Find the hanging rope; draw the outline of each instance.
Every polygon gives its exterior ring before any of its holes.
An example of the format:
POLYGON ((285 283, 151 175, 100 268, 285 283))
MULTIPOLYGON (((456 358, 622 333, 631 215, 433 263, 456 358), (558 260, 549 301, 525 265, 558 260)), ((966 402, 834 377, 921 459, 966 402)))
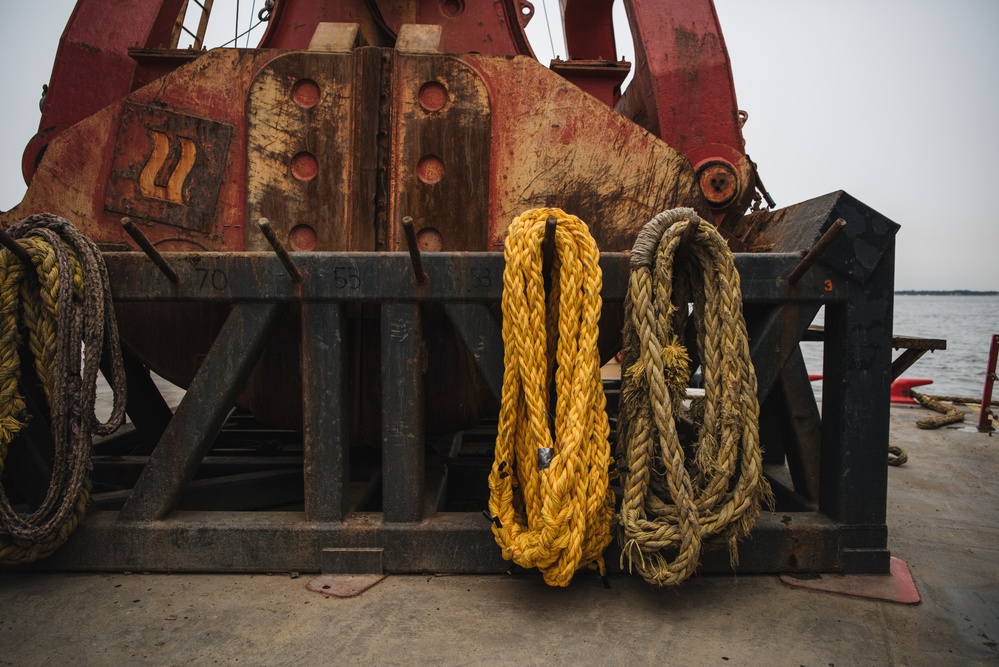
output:
POLYGON ((608 479, 611 460, 608 425, 597 350, 602 281, 596 245, 584 222, 556 208, 527 211, 512 221, 505 247, 504 291, 502 299, 505 370, 495 458, 489 479, 492 530, 505 558, 524 568, 539 567, 547 584, 566 587, 579 567, 592 566, 604 573, 602 553, 611 540, 610 523, 613 513, 613 498, 608 479), (544 287, 542 249, 547 217, 556 217, 552 287, 546 304, 544 287), (552 373, 555 387, 554 438, 550 413, 552 373))
POLYGON ((637 570, 646 581, 660 586, 677 585, 696 571, 704 542, 717 534, 727 539, 732 565, 737 565, 737 540, 748 535, 764 501, 772 505, 770 487, 762 475, 762 457, 759 442, 757 384, 750 358, 742 307, 739 277, 726 243, 711 225, 703 221, 682 258, 676 255, 683 230, 698 217, 692 209, 676 209, 656 215, 641 231, 632 252, 629 290, 625 306, 622 393, 618 445, 623 474, 623 498, 619 516, 622 563, 637 570), (683 343, 683 329, 692 316, 696 334, 696 347, 701 357, 705 396, 683 406, 691 370, 688 350, 683 343), (697 437, 685 450, 677 428, 682 421, 697 437))
POLYGON ((26 341, 49 408, 49 423, 54 446, 50 484, 40 507, 26 514, 15 511, 4 488, 0 485, 0 564, 26 563, 49 555, 69 537, 85 514, 90 495, 91 434, 108 435, 124 420, 125 381, 107 274, 101 255, 96 246, 64 218, 41 213, 11 227, 8 231, 30 255, 32 266, 28 267, 8 249, 0 249, 0 473, 4 469, 8 447, 29 418, 18 385, 20 378, 20 352, 26 341), (105 424, 95 417, 96 379, 103 352, 110 351, 111 383, 114 394, 112 414, 105 424))

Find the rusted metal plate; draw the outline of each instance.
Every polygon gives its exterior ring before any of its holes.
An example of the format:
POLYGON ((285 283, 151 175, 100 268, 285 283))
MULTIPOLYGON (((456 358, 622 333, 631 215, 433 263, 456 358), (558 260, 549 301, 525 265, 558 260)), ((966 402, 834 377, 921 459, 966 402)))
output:
POLYGON ((143 219, 201 232, 207 231, 212 221, 233 129, 231 125, 155 107, 126 103, 122 111, 105 203, 106 210, 143 219))
POLYGON ((780 581, 790 586, 863 598, 888 601, 903 604, 916 604, 921 601, 907 564, 899 558, 890 557, 890 572, 886 574, 831 574, 802 577, 786 574, 780 575, 780 581))
MULTIPOLYGON (((129 216, 149 222, 142 229, 158 250, 243 250, 244 236, 246 169, 244 134, 246 114, 246 95, 256 70, 277 55, 273 52, 219 49, 206 53, 154 83, 134 91, 127 99, 114 103, 60 133, 48 145, 24 199, 15 210, 0 215, 0 224, 6 226, 37 212, 49 212, 65 216, 98 244, 133 244, 119 225, 125 206, 115 206, 113 202, 126 197, 137 210, 129 216), (137 108, 160 110, 193 139, 200 141, 198 132, 209 134, 216 129, 228 135, 226 142, 215 141, 223 173, 211 197, 205 197, 215 209, 199 220, 193 212, 180 227, 174 222, 155 222, 141 206, 162 207, 154 200, 142 196, 137 182, 152 155, 153 139, 138 124, 137 108), (119 125, 131 123, 136 144, 120 150, 119 125), (118 171, 118 179, 133 180, 131 194, 126 195, 122 184, 115 184, 112 171, 118 171), (115 166, 116 152, 129 154, 131 159, 115 166), (202 120, 209 125, 195 127, 202 120)), ((180 140, 175 137, 162 166, 152 176, 151 192, 168 185, 177 160, 170 157, 170 149, 181 155, 180 140)), ((198 148, 191 172, 184 180, 181 199, 190 195, 185 189, 203 187, 198 176, 208 155, 198 148)))
POLYGON ((382 574, 340 574, 336 575, 322 575, 311 580, 307 585, 308 590, 332 597, 339 597, 344 598, 355 597, 382 581, 388 575, 382 574))
POLYGON ((486 250, 490 180, 491 130, 490 100, 484 84, 474 70, 453 57, 402 55, 396 54, 392 66, 392 107, 390 181, 390 195, 386 234, 388 249, 397 250, 406 248, 400 221, 409 215, 414 219, 419 244, 424 251, 486 250))
POLYGON ((291 53, 277 58, 259 72, 250 88, 247 104, 247 207, 246 248, 264 251, 268 246, 253 222, 265 216, 282 240, 287 239, 292 250, 374 250, 374 168, 370 169, 376 128, 369 125, 370 105, 379 102, 364 95, 364 85, 355 85, 364 61, 349 54, 319 53, 291 53))
POLYGON ((639 229, 657 212, 678 206, 691 206, 704 216, 710 216, 710 209, 699 192, 689 161, 672 147, 528 57, 503 58, 469 54, 461 57, 481 75, 490 94, 492 124, 489 249, 499 249, 510 221, 526 209, 541 206, 557 206, 585 220, 603 252, 630 250, 639 229))

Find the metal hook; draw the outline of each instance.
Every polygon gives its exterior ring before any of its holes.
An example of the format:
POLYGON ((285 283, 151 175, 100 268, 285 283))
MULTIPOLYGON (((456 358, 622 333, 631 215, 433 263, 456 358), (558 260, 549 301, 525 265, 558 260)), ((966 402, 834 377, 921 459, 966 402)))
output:
POLYGON ((419 286, 428 282, 428 277, 423 267, 421 253, 417 241, 413 218, 409 216, 404 216, 402 223, 410 256, 414 271, 415 281, 419 286))
POLYGON ((121 220, 121 226, 131 237, 154 264, 166 277, 171 282, 175 284, 179 282, 178 275, 142 232, 127 216, 121 220))
POLYGON ((789 285, 795 285, 810 267, 815 263, 828 247, 842 232, 845 228, 847 224, 845 220, 841 218, 836 220, 833 224, 814 245, 803 258, 787 278, 789 285))
POLYGON ((305 279, 304 275, 294 262, 287 250, 278 238, 275 232, 266 218, 259 218, 257 224, 264 236, 271 246, 274 251, 285 267, 290 276, 292 281, 297 284, 303 283, 305 279))

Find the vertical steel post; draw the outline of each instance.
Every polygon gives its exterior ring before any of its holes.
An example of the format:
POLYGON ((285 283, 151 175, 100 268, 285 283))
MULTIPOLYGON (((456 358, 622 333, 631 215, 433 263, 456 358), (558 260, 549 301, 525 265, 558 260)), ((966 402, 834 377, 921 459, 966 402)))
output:
POLYGON ((349 484, 349 450, 347 421, 346 358, 344 345, 341 306, 336 303, 307 303, 302 304, 301 325, 302 329, 300 369, 302 380, 305 507, 306 520, 312 522, 342 521, 347 511, 347 492, 349 484))
POLYGON ((999 334, 993 334, 991 341, 984 385, 977 428, 979 432, 989 432, 993 429, 989 423, 989 417, 994 385, 996 379, 997 359, 999 356, 999 334))
POLYGON ((889 436, 894 258, 893 241, 864 284, 851 283, 847 303, 826 305, 821 457, 820 510, 835 520, 857 529, 851 539, 844 538, 844 571, 888 569, 888 552, 883 549, 861 547, 855 550, 855 561, 848 561, 854 538, 859 544, 870 543, 875 535, 886 532, 887 466, 889 436), (876 564, 864 561, 866 555, 878 560, 876 564))
POLYGON ((382 429, 382 492, 384 521, 389 522, 419 522, 423 517, 425 476, 424 445, 424 410, 423 377, 424 356, 419 304, 385 302, 381 308, 381 357, 382 429))

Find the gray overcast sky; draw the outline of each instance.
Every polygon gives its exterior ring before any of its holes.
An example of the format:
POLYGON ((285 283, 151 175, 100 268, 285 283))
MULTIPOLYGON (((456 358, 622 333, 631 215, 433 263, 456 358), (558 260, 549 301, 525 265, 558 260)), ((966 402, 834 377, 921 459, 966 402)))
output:
MULTIPOLYGON (((999 184, 999 122, 999 77, 993 72, 999 61, 999 0, 715 0, 731 59, 739 103, 751 115, 744 130, 748 150, 780 207, 842 188, 902 225, 897 244, 896 285, 898 289, 999 289, 999 222, 991 211, 999 184)), ((0 24, 0 51, 6 61, 0 79, 5 104, 0 105, 0 209, 15 206, 25 191, 19 168, 22 149, 37 128, 40 88, 48 79, 58 39, 74 4, 73 0, 4 1, 4 19, 0 24)), ((542 3, 538 0, 530 37, 546 63, 549 50, 542 3)), ((216 0, 215 16, 232 16, 232 0, 216 0)), ((252 1, 241 0, 241 24, 246 25, 252 1)), ((548 18, 556 19, 558 0, 547 0, 548 18)), ((557 52, 565 54, 557 28, 553 37, 557 52)), ((208 37, 212 46, 232 37, 227 27, 224 39, 208 37)), ((623 39, 618 49, 631 59, 623 39)))

